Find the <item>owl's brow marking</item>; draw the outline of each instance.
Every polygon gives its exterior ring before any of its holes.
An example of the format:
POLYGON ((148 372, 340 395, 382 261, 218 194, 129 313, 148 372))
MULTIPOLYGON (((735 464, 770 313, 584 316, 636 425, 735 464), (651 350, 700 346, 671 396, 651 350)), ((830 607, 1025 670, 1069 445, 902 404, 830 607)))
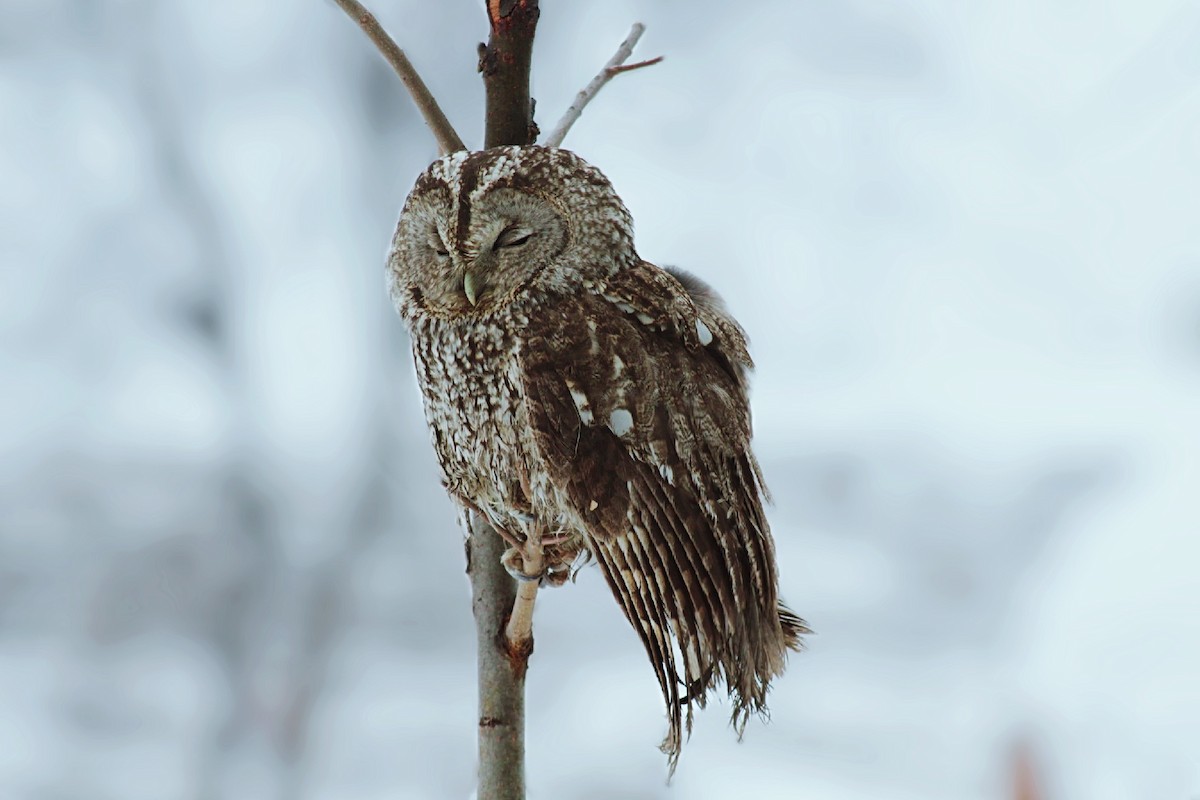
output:
MULTIPOLYGON (((456 228, 455 243, 460 252, 464 252, 469 236, 472 208, 476 193, 503 187, 516 187, 522 185, 520 170, 523 166, 519 155, 493 149, 473 152, 466 156, 457 168, 457 175, 454 180, 458 190, 456 201, 456 228)), ((450 170, 454 169, 453 165, 449 165, 450 170)))
POLYGON ((458 177, 457 217, 455 237, 455 245, 461 253, 469 233, 471 208, 471 193, 478 185, 480 162, 487 151, 483 151, 470 154, 460 166, 458 177))

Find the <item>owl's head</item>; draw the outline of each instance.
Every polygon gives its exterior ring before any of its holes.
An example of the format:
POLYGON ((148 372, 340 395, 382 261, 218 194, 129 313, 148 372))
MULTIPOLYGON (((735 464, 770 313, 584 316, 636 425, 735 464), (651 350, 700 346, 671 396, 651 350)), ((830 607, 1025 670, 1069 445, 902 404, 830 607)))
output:
POLYGON ((449 317, 492 314, 531 292, 572 292, 585 281, 601 280, 635 258, 630 215, 604 175, 570 151, 536 146, 509 146, 474 152, 455 152, 432 163, 417 180, 402 210, 387 262, 392 296, 406 321, 425 316, 449 317))

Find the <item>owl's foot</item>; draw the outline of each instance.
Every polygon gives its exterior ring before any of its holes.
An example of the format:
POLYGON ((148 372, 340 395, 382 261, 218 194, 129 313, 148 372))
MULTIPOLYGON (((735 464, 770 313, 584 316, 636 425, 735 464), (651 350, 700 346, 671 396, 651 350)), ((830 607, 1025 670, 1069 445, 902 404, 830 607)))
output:
POLYGON ((541 536, 540 545, 536 547, 537 552, 530 552, 536 549, 527 542, 516 543, 505 537, 512 544, 501 557, 501 562, 507 572, 515 579, 522 582, 537 582, 542 586, 562 586, 571 576, 571 564, 552 557, 548 558, 547 548, 552 548, 567 541, 570 537, 566 535, 541 536), (528 569, 530 563, 544 565, 541 569, 535 572, 528 569))
POLYGON ((540 581, 541 574, 531 574, 525 571, 526 558, 522 548, 511 546, 505 550, 501 558, 501 563, 509 574, 515 579, 522 582, 540 581))
MULTIPOLYGON (((526 566, 530 561, 526 555, 524 547, 509 547, 501 557, 501 562, 507 572, 515 579, 521 582, 536 582, 543 586, 561 586, 569 579, 570 575, 569 565, 548 564, 535 574, 526 570, 526 566)), ((544 556, 542 560, 545 563, 544 556)))

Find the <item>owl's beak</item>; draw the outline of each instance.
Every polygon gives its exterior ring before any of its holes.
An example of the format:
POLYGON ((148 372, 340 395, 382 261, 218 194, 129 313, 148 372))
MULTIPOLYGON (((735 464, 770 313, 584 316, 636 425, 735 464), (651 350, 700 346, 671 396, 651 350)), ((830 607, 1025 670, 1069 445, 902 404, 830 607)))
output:
POLYGON ((463 290, 466 297, 472 306, 477 305, 478 294, 482 287, 482 281, 469 271, 464 273, 463 286, 463 290))

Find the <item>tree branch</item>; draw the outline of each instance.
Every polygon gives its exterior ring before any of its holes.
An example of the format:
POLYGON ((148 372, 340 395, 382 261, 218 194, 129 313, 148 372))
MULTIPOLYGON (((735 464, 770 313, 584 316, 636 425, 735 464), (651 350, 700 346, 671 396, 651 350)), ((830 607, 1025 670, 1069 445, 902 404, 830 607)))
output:
MULTIPOLYGON (((532 653, 532 618, 539 585, 536 581, 526 581, 519 585, 512 611, 505 629, 505 635, 508 647, 513 652, 528 650, 532 653)), ((540 533, 535 530, 523 545, 523 558, 522 571, 528 575, 541 575, 545 565, 543 542, 540 533)))
MULTIPOLYGON (((524 762, 524 688, 529 656, 533 652, 532 613, 537 583, 522 584, 520 593, 500 561, 507 542, 480 516, 472 513, 468 571, 472 581, 478 648, 479 724, 479 778, 477 796, 489 800, 523 800, 525 795, 524 762)), ((488 44, 479 47, 479 64, 486 90, 485 147, 532 144, 538 131, 532 120, 533 105, 528 88, 533 39, 539 14, 538 0, 486 0, 490 31, 488 44)), ((528 554, 533 562, 540 553, 540 539, 528 554)))
POLYGON ((487 11, 490 27, 489 43, 480 46, 479 70, 483 74, 486 91, 486 118, 485 147, 532 144, 536 140, 537 129, 533 122, 533 112, 529 81, 533 39, 540 12, 537 0, 487 0, 487 11))
POLYGON ((640 23, 635 23, 626 38, 606 65, 576 97, 574 102, 567 110, 543 143, 547 147, 560 147, 573 124, 578 120, 587 104, 595 97, 606 83, 618 74, 653 65, 663 61, 662 56, 628 65, 624 65, 646 28, 640 23))
POLYGON ((664 60, 664 56, 658 56, 653 58, 629 64, 608 67, 606 71, 609 75, 614 76, 621 73, 632 71, 657 64, 664 60))
POLYGON ((472 606, 476 624, 477 643, 478 719, 478 797, 499 800, 524 800, 524 678, 529 655, 532 651, 532 639, 526 639, 525 650, 513 652, 505 635, 505 625, 516 598, 515 582, 500 563, 507 543, 483 517, 472 512, 469 516, 471 533, 467 544, 468 562, 467 570, 472 586, 472 606))
POLYGON ((382 27, 372 13, 356 0, 334 0, 358 24, 393 68, 409 92, 422 116, 434 135, 442 154, 467 149, 425 84, 403 51, 382 27))

